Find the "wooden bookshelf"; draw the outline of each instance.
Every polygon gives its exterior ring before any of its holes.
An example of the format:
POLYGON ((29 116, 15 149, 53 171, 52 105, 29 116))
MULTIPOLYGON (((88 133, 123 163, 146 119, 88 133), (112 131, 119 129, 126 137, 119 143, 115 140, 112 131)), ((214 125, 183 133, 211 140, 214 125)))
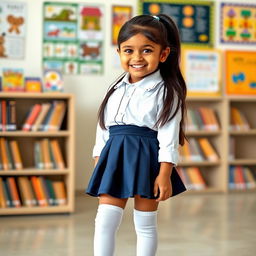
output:
POLYGON ((220 129, 215 131, 198 130, 194 131, 187 131, 186 134, 189 142, 189 138, 199 138, 203 137, 208 139, 213 145, 219 157, 219 161, 181 161, 177 166, 184 167, 199 167, 201 173, 206 183, 207 187, 201 190, 190 190, 189 193, 200 193, 223 192, 227 192, 227 175, 226 164, 225 160, 227 157, 227 149, 228 151, 227 143, 223 143, 223 141, 227 141, 227 133, 225 132, 227 127, 227 107, 224 100, 221 96, 216 97, 190 96, 186 100, 187 105, 187 109, 197 109, 200 107, 205 107, 213 109, 217 113, 218 121, 220 125, 220 129))
MULTIPOLYGON (((230 166, 237 166, 248 167, 252 172, 256 173, 256 153, 255 149, 256 141, 256 120, 255 116, 256 108, 256 96, 228 96, 225 98, 226 102, 228 111, 228 139, 227 143, 229 146, 231 139, 234 140, 234 143, 232 151, 233 152, 232 159, 229 158, 227 162, 227 172, 229 172, 230 166), (232 107, 236 108, 243 113, 250 126, 250 130, 232 130, 230 126, 231 122, 230 113, 232 107)), ((235 189, 229 189, 230 192, 249 192, 247 191, 255 192, 256 189, 239 189, 233 188, 235 189)), ((228 150, 231 151, 231 149, 228 150)))
POLYGON ((0 137, 6 138, 7 140, 14 139, 17 141, 20 149, 24 168, 21 170, 0 170, 0 177, 4 178, 9 177, 30 176, 41 176, 56 180, 63 181, 64 183, 67 196, 67 202, 65 205, 43 206, 34 206, 29 207, 25 206, 5 208, 0 208, 0 215, 14 215, 37 214, 66 213, 70 213, 74 211, 74 185, 75 163, 74 157, 75 155, 75 127, 74 98, 73 94, 63 93, 6 93, 0 92, 0 100, 16 100, 17 131, 0 131, 0 137), (63 100, 66 104, 66 113, 59 131, 27 131, 22 131, 21 127, 31 106, 37 103, 53 102, 55 100, 63 100), (58 140, 66 166, 64 169, 37 169, 34 164, 34 159, 33 150, 35 141, 44 138, 54 139, 58 140))

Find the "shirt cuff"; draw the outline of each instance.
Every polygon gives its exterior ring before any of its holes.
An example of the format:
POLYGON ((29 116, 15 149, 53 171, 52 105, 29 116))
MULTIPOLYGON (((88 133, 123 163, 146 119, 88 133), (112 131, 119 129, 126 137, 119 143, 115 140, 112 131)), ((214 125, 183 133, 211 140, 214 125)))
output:
POLYGON ((179 154, 178 149, 171 149, 167 151, 168 150, 161 150, 160 148, 158 156, 158 161, 161 162, 168 162, 172 163, 176 166, 177 166, 179 158, 179 154))
POLYGON ((103 146, 95 145, 93 149, 93 153, 92 156, 93 158, 99 156, 100 156, 102 150, 104 146, 103 144, 103 146))

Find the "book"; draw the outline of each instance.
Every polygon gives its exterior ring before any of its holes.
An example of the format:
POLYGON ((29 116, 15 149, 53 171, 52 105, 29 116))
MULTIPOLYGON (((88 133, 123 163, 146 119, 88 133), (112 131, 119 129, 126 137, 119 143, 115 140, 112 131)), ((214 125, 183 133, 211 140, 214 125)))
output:
POLYGON ((214 149, 210 143, 207 138, 199 138, 198 141, 202 151, 203 152, 206 159, 210 161, 218 161, 219 158, 214 149))
POLYGON ((3 76, 2 87, 2 91, 11 92, 22 92, 25 90, 24 83, 24 79, 23 70, 18 68, 3 68, 3 76))
POLYGON ((2 100, 1 103, 1 118, 2 116, 1 123, 2 131, 6 131, 7 129, 7 104, 6 100, 2 100))
POLYGON ((27 177, 23 176, 19 176, 21 177, 17 177, 17 181, 20 193, 22 204, 24 206, 30 207, 33 206, 32 196, 31 196, 28 185, 26 181, 27 177))
POLYGON ((50 153, 49 146, 50 148, 49 139, 42 139, 41 142, 41 149, 43 158, 44 168, 45 169, 52 169, 53 167, 53 163, 51 161, 50 153))
POLYGON ((47 114, 50 109, 51 105, 50 103, 43 103, 41 109, 40 113, 39 113, 37 118, 32 126, 31 130, 33 131, 37 131, 41 130, 42 125, 43 121, 45 118, 47 114))
POLYGON ((64 101, 54 101, 53 104, 54 105, 52 114, 48 122, 46 130, 49 131, 56 131, 60 129, 65 113, 66 109, 66 105, 64 101))
POLYGON ((7 177, 7 181, 9 188, 11 198, 12 202, 12 203, 14 206, 15 207, 21 207, 21 202, 20 200, 18 191, 17 186, 15 180, 15 178, 13 177, 7 177))
POLYGON ((7 125, 6 130, 9 131, 13 131, 17 130, 16 119, 16 101, 12 100, 8 101, 7 102, 7 122, 6 127, 7 125))
POLYGON ((191 182, 192 188, 196 190, 201 190, 206 188, 206 184, 204 178, 203 178, 201 173, 199 169, 200 168, 194 167, 189 167, 187 168, 186 169, 187 174, 188 172, 189 179, 191 182))
POLYGON ((39 183, 38 177, 34 176, 31 176, 31 181, 36 198, 39 206, 44 207, 42 206, 47 206, 47 204, 45 196, 44 197, 42 189, 39 183))
POLYGON ((244 115, 238 108, 232 107, 231 108, 231 130, 238 130, 236 131, 245 130, 249 130, 250 128, 250 126, 247 120, 244 115))
POLYGON ((40 112, 42 107, 41 104, 36 104, 32 106, 29 114, 22 127, 22 130, 25 131, 30 131, 32 127, 32 126, 37 118, 40 112))
POLYGON ((59 144, 59 143, 56 139, 52 139, 51 141, 50 139, 50 142, 53 154, 54 160, 56 164, 56 168, 59 169, 64 169, 65 167, 64 159, 63 158, 59 144))
POLYGON ((13 158, 14 164, 16 170, 21 170, 23 167, 23 165, 20 152, 17 141, 16 140, 12 140, 11 142, 10 140, 10 145, 13 158))
POLYGON ((42 86, 41 79, 38 77, 25 77, 25 91, 28 92, 34 92, 38 93, 42 92, 42 86))
POLYGON ((7 153, 5 139, 0 137, 0 149, 2 150, 0 150, 2 162, 3 170, 9 170, 9 165, 7 153))
POLYGON ((5 208, 7 207, 5 195, 4 190, 4 186, 2 177, 0 177, 0 208, 5 208))
POLYGON ((44 69, 44 74, 43 91, 46 92, 50 92, 63 91, 63 80, 62 73, 58 70, 50 69, 46 69, 45 71, 44 69))
POLYGON ((64 182, 62 181, 54 181, 52 182, 53 186, 54 192, 56 196, 58 204, 59 205, 66 205, 67 203, 67 198, 64 182))

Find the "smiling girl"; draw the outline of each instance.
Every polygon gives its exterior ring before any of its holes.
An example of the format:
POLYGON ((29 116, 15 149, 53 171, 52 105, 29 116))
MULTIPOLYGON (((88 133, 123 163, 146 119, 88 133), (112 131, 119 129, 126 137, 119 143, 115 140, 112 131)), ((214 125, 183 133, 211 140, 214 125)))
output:
POLYGON ((177 27, 169 16, 162 14, 156 16, 142 15, 134 17, 123 25, 118 36, 118 51, 122 67, 125 72, 108 91, 99 109, 99 122, 97 127, 96 142, 93 151, 93 155, 95 159, 95 168, 86 192, 91 195, 99 198, 99 206, 95 221, 94 256, 114 256, 115 235, 121 221, 128 198, 134 198, 134 223, 137 236, 137 256, 155 256, 157 248, 157 210, 159 202, 165 200, 186 190, 175 168, 178 161, 178 146, 184 144, 184 122, 186 86, 179 67, 180 49, 180 41, 177 27))

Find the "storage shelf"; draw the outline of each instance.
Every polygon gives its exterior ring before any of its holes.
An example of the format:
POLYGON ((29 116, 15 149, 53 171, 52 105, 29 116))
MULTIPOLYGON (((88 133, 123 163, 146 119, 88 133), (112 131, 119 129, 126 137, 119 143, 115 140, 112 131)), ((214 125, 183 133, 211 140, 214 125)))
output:
POLYGON ((188 96, 186 99, 186 101, 197 101, 195 102, 202 101, 206 102, 211 101, 211 102, 222 101, 223 99, 223 97, 221 96, 188 96))
POLYGON ((33 207, 29 207, 5 208, 1 208, 0 213, 0 215, 18 215, 23 214, 21 215, 34 214, 45 214, 64 213, 69 213, 73 212, 73 207, 69 205, 66 205, 62 206, 47 206, 43 207, 39 206, 33 207))
POLYGON ((73 97, 74 96, 68 93, 56 92, 32 93, 26 92, 0 92, 0 98, 13 99, 11 98, 19 99, 17 98, 23 99, 27 99, 25 98, 32 99, 65 99, 73 97))
POLYGON ((188 190, 184 193, 192 194, 196 194, 209 193, 220 193, 224 191, 222 190, 217 188, 213 188, 209 187, 209 188, 198 190, 188 190))
POLYGON ((186 136, 217 136, 221 134, 223 132, 219 130, 220 131, 211 131, 199 130, 197 131, 187 131, 185 132, 186 136))
POLYGON ((36 132, 30 131, 10 131, 2 132, 1 130, 0 135, 0 137, 67 137, 71 135, 70 131, 34 131, 36 132))
POLYGON ((251 130, 237 131, 230 131, 229 134, 233 136, 245 136, 256 135, 256 129, 249 129, 251 130))
POLYGON ((235 159, 230 161, 229 160, 229 165, 256 165, 256 159, 235 159))
POLYGON ((192 167, 197 166, 217 166, 221 164, 221 161, 216 161, 212 162, 208 161, 182 161, 184 162, 180 162, 179 161, 178 166, 183 167, 194 166, 192 167))
POLYGON ((58 170, 60 169, 45 169, 27 168, 29 169, 17 170, 7 170, 9 171, 1 170, 0 172, 0 176, 13 176, 30 175, 65 175, 70 173, 70 170, 68 169, 58 170))

